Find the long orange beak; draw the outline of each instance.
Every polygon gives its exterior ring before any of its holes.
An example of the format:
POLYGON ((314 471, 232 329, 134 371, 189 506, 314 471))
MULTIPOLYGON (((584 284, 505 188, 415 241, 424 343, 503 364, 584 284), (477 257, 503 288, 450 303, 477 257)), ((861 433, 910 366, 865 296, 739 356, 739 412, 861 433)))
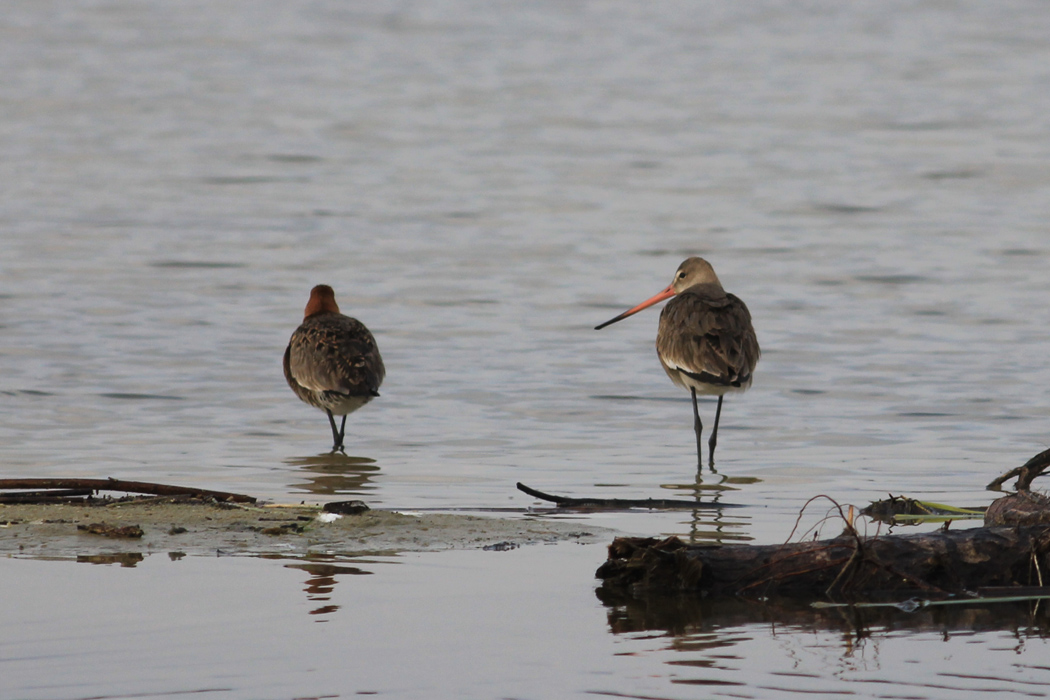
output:
POLYGON ((617 322, 653 305, 658 303, 676 294, 673 283, 656 295, 636 306, 605 322, 595 327, 595 330, 599 330, 607 326, 617 322))

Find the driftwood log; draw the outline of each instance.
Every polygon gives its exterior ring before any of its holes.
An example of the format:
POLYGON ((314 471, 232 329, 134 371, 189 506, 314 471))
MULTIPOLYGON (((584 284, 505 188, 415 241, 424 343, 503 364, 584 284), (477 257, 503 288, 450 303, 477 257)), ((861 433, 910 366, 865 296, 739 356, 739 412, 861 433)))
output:
POLYGON ((255 503, 257 499, 247 495, 180 486, 106 478, 12 478, 0 480, 0 503, 45 503, 68 502, 90 496, 97 491, 114 491, 175 497, 182 496, 226 502, 241 503, 255 503), (2 492, 16 489, 22 490, 9 493, 2 492))
MULTIPOLYGON (((693 592, 700 595, 793 596, 868 599, 900 598, 917 595, 931 599, 962 595, 980 595, 981 589, 995 588, 997 596, 1010 587, 1025 587, 1025 595, 1035 595, 1032 588, 1050 595, 1050 524, 1039 524, 1031 514, 1032 493, 1004 497, 988 508, 1000 525, 902 535, 859 536, 852 527, 834 539, 772 545, 688 545, 675 538, 616 538, 610 546, 608 559, 596 572, 606 588, 638 594, 644 592, 693 592), (1016 502, 1020 510, 1010 508, 1016 502)), ((1049 501, 1043 498, 1044 513, 1049 501)))
POLYGON ((1050 524, 1050 498, 1038 492, 1025 491, 1018 492, 996 500, 985 509, 984 522, 986 526, 1014 525, 1019 526, 1032 526, 1044 524, 1050 524))
MULTIPOLYGON (((847 518, 839 507, 845 526, 843 534, 833 539, 771 545, 689 545, 676 538, 616 538, 609 548, 608 560, 596 571, 606 595, 640 596, 649 593, 688 593, 700 596, 784 596, 860 600, 901 599, 918 596, 928 599, 990 595, 1000 596, 1050 597, 1050 498, 1030 490, 1031 482, 1050 468, 1050 450, 1045 451, 990 483, 988 489, 997 489, 1015 475, 1017 492, 994 501, 984 511, 984 527, 948 531, 949 520, 939 532, 861 537, 852 524, 852 514, 847 518)), ((867 510, 869 517, 883 519, 919 507, 921 515, 931 515, 929 505, 893 497, 867 510)), ((943 517, 976 515, 976 509, 941 508, 943 517)))

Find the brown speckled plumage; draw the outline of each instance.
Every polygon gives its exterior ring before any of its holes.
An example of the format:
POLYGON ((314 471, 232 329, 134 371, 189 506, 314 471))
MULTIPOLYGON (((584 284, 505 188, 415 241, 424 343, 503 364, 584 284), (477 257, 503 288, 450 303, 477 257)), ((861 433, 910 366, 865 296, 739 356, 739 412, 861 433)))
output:
POLYGON ((671 298, 661 313, 656 345, 659 360, 665 371, 674 383, 690 390, 694 409, 694 428, 696 433, 699 461, 701 457, 701 424, 696 399, 697 394, 715 395, 719 397, 714 428, 709 443, 709 461, 712 466, 723 395, 729 392, 746 390, 752 384, 752 375, 760 356, 760 350, 749 312, 744 302, 734 295, 726 293, 710 264, 702 258, 694 257, 686 260, 680 265, 671 284, 657 295, 603 324, 599 328, 611 324, 665 299, 671 298))
POLYGON ((304 314, 304 321, 292 335, 284 355, 283 367, 288 384, 301 400, 326 412, 329 418, 333 433, 334 449, 342 449, 346 416, 378 396, 378 390, 385 375, 385 369, 374 338, 362 322, 340 313, 330 286, 318 285, 313 289, 304 314), (336 429, 333 415, 343 415, 342 428, 336 429))
MULTIPOLYGON (((721 395, 729 391, 744 390, 750 386, 754 369, 760 356, 760 351, 747 306, 738 297, 726 293, 718 281, 691 284, 691 269, 686 269, 681 283, 675 284, 676 294, 662 310, 656 344, 658 356, 665 370, 674 383, 687 388, 695 386, 698 393, 721 395)), ((693 258, 682 265, 693 261, 706 262, 699 258, 693 258)), ((694 262, 689 268, 700 268, 694 262)))

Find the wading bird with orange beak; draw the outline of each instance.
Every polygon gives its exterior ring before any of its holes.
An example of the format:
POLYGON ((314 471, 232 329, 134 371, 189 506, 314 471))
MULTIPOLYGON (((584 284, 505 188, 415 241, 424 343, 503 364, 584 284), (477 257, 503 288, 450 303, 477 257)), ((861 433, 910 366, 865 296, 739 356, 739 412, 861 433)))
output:
POLYGON ((680 264, 670 285, 653 297, 596 327, 600 329, 667 299, 674 298, 662 309, 656 341, 657 353, 662 366, 672 382, 691 391, 697 447, 698 465, 702 468, 702 425, 697 404, 697 394, 718 396, 715 420, 709 443, 709 463, 713 471, 713 459, 723 398, 726 393, 746 390, 752 384, 752 374, 760 356, 760 350, 747 306, 737 297, 725 292, 711 265, 700 257, 691 257, 680 264))
POLYGON ((330 285, 318 285, 313 288, 304 315, 304 321, 292 335, 283 360, 284 373, 289 385, 301 400, 326 412, 330 422, 334 441, 333 450, 343 449, 346 416, 379 396, 378 389, 385 377, 385 369, 374 338, 367 328, 358 320, 341 314, 330 285), (335 415, 343 416, 341 427, 336 429, 335 415))

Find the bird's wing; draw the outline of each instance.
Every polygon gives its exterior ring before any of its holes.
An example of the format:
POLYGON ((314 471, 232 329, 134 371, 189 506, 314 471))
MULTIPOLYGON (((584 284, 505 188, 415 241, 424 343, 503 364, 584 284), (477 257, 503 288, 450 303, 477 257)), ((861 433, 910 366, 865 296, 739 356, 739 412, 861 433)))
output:
POLYGON ((662 311, 657 345, 661 360, 671 368, 702 377, 710 383, 737 384, 748 381, 761 354, 749 312, 743 301, 730 293, 717 297, 691 293, 687 290, 670 301, 662 311))
POLYGON ((348 395, 376 395, 386 373, 374 339, 365 326, 355 319, 340 315, 324 315, 309 319, 292 335, 288 350, 288 368, 292 376, 302 386, 313 391, 333 391, 348 395))

